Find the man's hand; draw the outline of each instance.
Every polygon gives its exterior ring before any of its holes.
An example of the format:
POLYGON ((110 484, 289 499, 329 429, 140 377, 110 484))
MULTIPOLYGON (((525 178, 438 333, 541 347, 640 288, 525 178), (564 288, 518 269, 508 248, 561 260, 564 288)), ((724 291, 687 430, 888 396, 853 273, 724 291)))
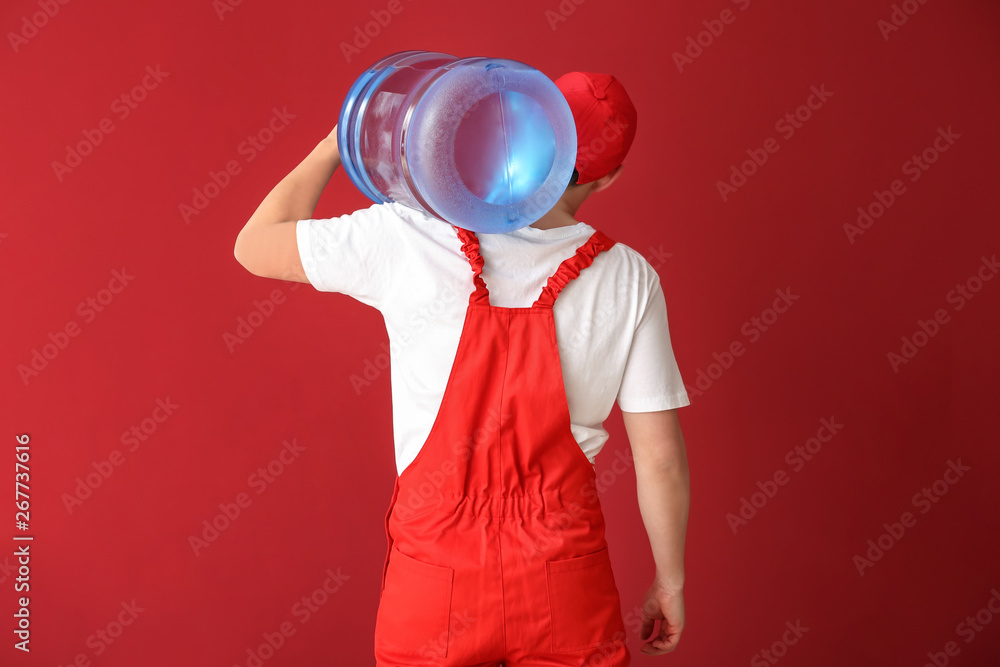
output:
POLYGON ((671 652, 677 647, 684 624, 684 614, 683 593, 681 589, 669 589, 657 579, 647 591, 642 607, 642 620, 640 639, 646 642, 641 647, 642 652, 651 655, 659 655, 671 652), (653 635, 654 619, 660 619, 658 634, 653 635))
POLYGON ((636 413, 623 411, 622 415, 633 453, 640 513, 648 533, 655 566, 655 579, 645 596, 640 637, 650 642, 642 645, 643 652, 654 656, 675 650, 684 625, 683 588, 685 576, 683 560, 690 494, 690 483, 685 444, 676 409, 636 413), (653 636, 654 620, 660 620, 659 632, 653 636))

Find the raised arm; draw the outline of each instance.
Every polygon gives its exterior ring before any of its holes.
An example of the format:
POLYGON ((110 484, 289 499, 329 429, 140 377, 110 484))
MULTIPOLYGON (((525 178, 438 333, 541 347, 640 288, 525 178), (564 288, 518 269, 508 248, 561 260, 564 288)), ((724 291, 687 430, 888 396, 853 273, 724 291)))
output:
POLYGON ((312 217, 320 195, 341 162, 336 136, 336 125, 332 132, 317 145, 304 160, 279 182, 264 199, 237 236, 234 251, 235 258, 245 269, 258 276, 308 283, 299 256, 296 235, 296 221, 312 217))
POLYGON ((684 577, 683 557, 690 499, 689 474, 685 444, 676 409, 662 411, 635 413, 622 411, 623 419, 632 450, 636 474, 639 509, 649 538, 656 569, 654 580, 647 592, 643 603, 641 639, 650 639, 655 619, 661 619, 659 633, 640 649, 645 653, 654 655, 674 651, 684 625, 683 591, 684 577))

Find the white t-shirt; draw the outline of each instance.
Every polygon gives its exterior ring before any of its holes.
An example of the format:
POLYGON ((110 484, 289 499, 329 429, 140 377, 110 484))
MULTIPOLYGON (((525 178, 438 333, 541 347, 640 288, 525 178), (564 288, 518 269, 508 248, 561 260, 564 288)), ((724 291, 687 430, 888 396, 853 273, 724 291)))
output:
MULTIPOLYGON (((336 218, 299 220, 296 224, 297 244, 306 277, 317 290, 343 293, 382 312, 389 339, 393 428, 397 473, 401 473, 416 456, 432 428, 454 361, 473 284, 473 272, 455 229, 447 223, 397 203, 378 204, 336 218)), ((661 411, 690 405, 671 347, 665 301, 656 270, 638 252, 618 241, 611 249, 604 251, 560 292, 553 307, 557 339, 573 435, 592 464, 609 436, 603 425, 616 400, 621 410, 629 412, 661 411)), ((477 234, 484 263, 481 276, 487 286, 492 306, 531 307, 549 278, 596 231, 585 222, 544 230, 528 226, 505 234, 477 234)))

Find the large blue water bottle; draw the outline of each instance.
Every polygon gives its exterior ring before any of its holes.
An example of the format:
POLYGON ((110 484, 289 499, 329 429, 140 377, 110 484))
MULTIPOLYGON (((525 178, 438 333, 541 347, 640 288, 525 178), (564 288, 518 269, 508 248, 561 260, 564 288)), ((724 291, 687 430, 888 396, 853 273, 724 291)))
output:
POLYGON ((345 172, 360 191, 376 203, 394 201, 476 233, 506 233, 532 224, 554 206, 568 185, 575 164, 577 149, 575 122, 568 104, 555 83, 539 71, 519 61, 482 57, 462 58, 438 52, 408 51, 388 55, 367 69, 351 86, 340 113, 337 139, 345 172))

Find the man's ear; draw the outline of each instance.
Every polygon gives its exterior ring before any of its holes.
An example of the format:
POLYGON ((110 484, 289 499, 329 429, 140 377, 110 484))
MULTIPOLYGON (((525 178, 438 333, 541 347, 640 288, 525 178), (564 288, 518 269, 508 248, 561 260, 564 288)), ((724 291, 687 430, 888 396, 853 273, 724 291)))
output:
POLYGON ((591 193, 598 192, 607 188, 617 180, 623 171, 624 162, 616 167, 613 171, 595 181, 595 186, 591 193))

